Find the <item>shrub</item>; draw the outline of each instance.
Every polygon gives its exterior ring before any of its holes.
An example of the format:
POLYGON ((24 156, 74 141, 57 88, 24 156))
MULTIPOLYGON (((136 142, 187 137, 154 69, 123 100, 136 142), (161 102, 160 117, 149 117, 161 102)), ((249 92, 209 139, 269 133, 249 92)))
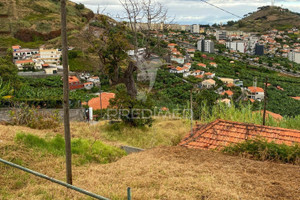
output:
MULTIPOLYGON (((106 145, 99 141, 92 141, 81 139, 72 139, 71 144, 72 154, 78 155, 78 160, 76 160, 81 164, 92 162, 102 163, 104 164, 108 163, 113 162, 125 155, 126 153, 122 150, 116 147, 106 145)), ((52 154, 57 156, 61 156, 65 155, 65 143, 64 139, 61 135, 57 135, 53 138, 47 140, 31 134, 19 133, 16 136, 16 141, 21 142, 27 146, 31 148, 35 148, 46 151, 52 154)))
POLYGON ((80 3, 78 4, 76 4, 75 7, 76 9, 81 10, 85 8, 84 4, 80 3))
POLYGON ((51 113, 49 112, 40 112, 37 108, 28 106, 29 105, 24 104, 20 104, 20 105, 14 108, 10 111, 11 120, 12 124, 17 125, 23 125, 36 129, 49 129, 58 127, 60 124, 60 118, 58 112, 51 113))
POLYGON ((262 138, 256 138, 254 139, 248 140, 244 142, 226 147, 223 150, 223 152, 232 155, 239 155, 257 160, 266 161, 264 160, 275 161, 285 163, 289 163, 296 164, 300 165, 300 148, 299 144, 296 144, 292 146, 288 146, 284 144, 277 144, 273 142, 267 142, 267 140, 262 138))

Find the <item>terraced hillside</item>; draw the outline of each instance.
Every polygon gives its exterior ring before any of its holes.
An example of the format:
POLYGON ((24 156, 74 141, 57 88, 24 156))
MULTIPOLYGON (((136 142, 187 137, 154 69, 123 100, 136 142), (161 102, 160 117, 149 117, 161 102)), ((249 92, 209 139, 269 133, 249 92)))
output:
MULTIPOLYGON (((58 35, 60 28, 60 7, 59 0, 0 0, 0 34, 9 33, 19 39, 26 41, 34 40, 42 38, 45 39, 50 39, 54 38, 58 35), (33 35, 32 37, 28 37, 28 35, 33 35)), ((87 22, 90 19, 94 16, 93 12, 90 10, 83 7, 85 6, 68 1, 67 9, 68 11, 68 29, 79 29, 83 27, 87 22)))
POLYGON ((258 11, 245 15, 245 18, 244 18, 233 24, 230 28, 231 29, 241 30, 246 31, 251 31, 256 32, 258 31, 263 32, 271 29, 286 30, 293 28, 293 27, 300 28, 300 14, 298 13, 293 12, 287 9, 284 9, 280 7, 276 7, 266 6, 264 7, 258 8, 258 11))

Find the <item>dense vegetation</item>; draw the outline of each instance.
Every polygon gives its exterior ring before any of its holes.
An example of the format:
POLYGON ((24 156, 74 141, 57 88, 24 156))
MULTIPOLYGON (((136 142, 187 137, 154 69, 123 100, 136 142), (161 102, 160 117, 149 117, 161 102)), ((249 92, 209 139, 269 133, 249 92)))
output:
POLYGON ((237 144, 229 146, 224 148, 223 152, 232 155, 237 155, 258 160, 266 161, 267 160, 271 161, 296 164, 300 165, 300 145, 296 144, 292 146, 288 146, 284 144, 277 144, 273 142, 268 142, 264 139, 260 138, 256 138, 256 139, 247 140, 247 141, 237 144))
MULTIPOLYGON (((77 138, 71 141, 72 150, 72 154, 74 154, 75 160, 75 164, 83 164, 93 162, 105 164, 115 161, 125 155, 124 151, 118 148, 104 144, 99 141, 91 141, 84 139, 77 138)), ((65 155, 65 143, 64 139, 61 135, 57 135, 53 138, 49 139, 45 139, 31 134, 21 133, 16 134, 16 141, 27 146, 28 147, 33 148, 37 150, 46 152, 57 156, 61 156, 65 155)))
MULTIPOLYGON (((300 80, 297 78, 283 76, 273 71, 263 68, 252 66, 247 63, 236 61, 232 64, 230 64, 231 59, 226 57, 211 54, 207 57, 213 58, 214 62, 218 63, 218 67, 216 68, 208 66, 208 68, 202 70, 208 71, 215 72, 217 77, 225 77, 230 78, 239 79, 243 81, 245 87, 253 86, 253 82, 256 77, 257 79, 257 86, 263 88, 264 88, 265 79, 267 76, 269 80, 268 82, 272 85, 267 89, 268 95, 268 99, 267 110, 286 116, 295 116, 300 115, 300 101, 295 100, 290 97, 300 96, 300 80), (277 89, 277 85, 284 89, 283 91, 277 89)), ((203 58, 201 53, 195 53, 195 60, 207 64, 212 60, 203 58)))

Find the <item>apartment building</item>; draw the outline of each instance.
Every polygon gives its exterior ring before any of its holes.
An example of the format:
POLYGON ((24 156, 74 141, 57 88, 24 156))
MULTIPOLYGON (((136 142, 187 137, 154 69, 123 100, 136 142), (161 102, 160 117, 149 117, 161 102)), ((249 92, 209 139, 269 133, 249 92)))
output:
POLYGON ((288 53, 288 58, 289 60, 294 62, 300 64, 300 52, 298 51, 292 51, 288 53))
POLYGON ((197 43, 197 50, 202 51, 200 52, 214 53, 214 42, 210 40, 199 40, 197 43))
POLYGON ((60 63, 60 59, 62 52, 60 50, 56 49, 46 49, 42 47, 41 47, 39 51, 40 51, 40 59, 43 60, 44 63, 49 64, 58 64, 60 63))

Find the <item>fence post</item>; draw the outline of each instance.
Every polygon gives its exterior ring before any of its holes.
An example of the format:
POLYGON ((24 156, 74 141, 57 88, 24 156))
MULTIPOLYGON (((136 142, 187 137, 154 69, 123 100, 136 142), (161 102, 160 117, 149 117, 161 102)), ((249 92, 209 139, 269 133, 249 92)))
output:
POLYGON ((127 200, 131 200, 131 188, 129 186, 127 189, 127 200))

